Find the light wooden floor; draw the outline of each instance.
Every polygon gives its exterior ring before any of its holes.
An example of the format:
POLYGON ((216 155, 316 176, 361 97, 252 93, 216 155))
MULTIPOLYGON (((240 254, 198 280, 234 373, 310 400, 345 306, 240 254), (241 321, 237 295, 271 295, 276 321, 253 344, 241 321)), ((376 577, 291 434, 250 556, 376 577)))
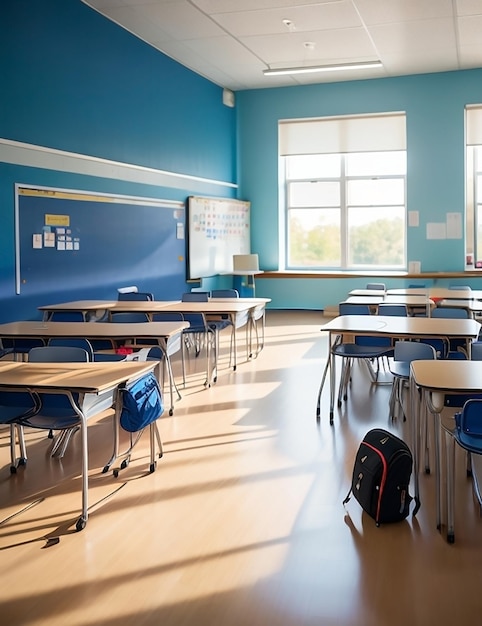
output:
POLYGON ((336 413, 332 428, 327 418, 328 388, 324 392, 322 423, 317 427, 315 416, 316 395, 328 343, 320 328, 326 320, 317 312, 269 312, 265 350, 254 361, 240 363, 236 372, 227 370, 227 341, 217 384, 208 390, 202 388, 202 375, 191 370, 187 388, 172 417, 165 413, 159 424, 165 451, 155 473, 148 475, 148 437, 144 437, 130 466, 117 477, 99 472, 110 452, 111 423, 107 415, 89 426, 91 511, 86 530, 76 534, 72 525, 80 508, 79 440, 75 438, 63 461, 49 458, 46 435, 38 432, 28 434, 29 465, 10 476, 7 431, 0 431, 0 623, 5 625, 114 626, 124 625, 381 626, 469 625, 482 623, 482 526, 463 467, 463 455, 458 455, 456 543, 450 546, 435 528, 433 476, 421 476, 422 507, 416 519, 377 528, 352 498, 345 510, 341 503, 349 488, 354 454, 365 431, 375 426, 388 427, 407 439, 406 425, 388 422, 388 386, 371 387, 363 370, 356 368, 348 404, 336 413))

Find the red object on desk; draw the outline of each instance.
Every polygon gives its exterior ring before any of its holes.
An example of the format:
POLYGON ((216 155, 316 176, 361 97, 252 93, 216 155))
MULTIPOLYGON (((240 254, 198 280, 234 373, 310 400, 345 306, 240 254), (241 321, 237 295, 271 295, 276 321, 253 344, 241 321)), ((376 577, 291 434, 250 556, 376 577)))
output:
POLYGON ((121 346, 116 349, 116 353, 119 354, 132 354, 133 352, 133 348, 126 346, 121 346))

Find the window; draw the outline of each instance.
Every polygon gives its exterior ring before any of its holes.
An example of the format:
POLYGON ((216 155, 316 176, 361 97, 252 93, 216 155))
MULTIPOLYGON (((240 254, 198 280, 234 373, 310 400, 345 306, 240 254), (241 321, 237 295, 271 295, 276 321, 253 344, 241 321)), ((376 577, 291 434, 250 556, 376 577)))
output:
POLYGON ((466 266, 471 267, 482 267, 482 261, 482 106, 471 106, 466 108, 466 266))
POLYGON ((406 267, 406 178, 405 115, 398 114, 383 116, 368 116, 353 118, 334 118, 306 121, 280 122, 280 155, 282 190, 281 222, 284 226, 280 249, 283 268, 291 269, 357 269, 368 268, 401 269, 406 267))

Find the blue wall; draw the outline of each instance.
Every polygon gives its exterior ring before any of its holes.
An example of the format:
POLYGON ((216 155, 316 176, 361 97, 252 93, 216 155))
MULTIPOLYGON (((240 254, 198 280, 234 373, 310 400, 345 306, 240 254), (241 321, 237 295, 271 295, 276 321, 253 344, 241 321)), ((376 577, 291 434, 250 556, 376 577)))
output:
MULTIPOLYGON (((93 285, 89 294, 76 292, 75 285, 61 289, 54 285, 34 302, 15 293, 14 183, 185 201, 189 194, 237 197, 236 129, 235 110, 222 105, 222 89, 173 61, 77 0, 3 0, 0 9, 0 72, 2 96, 0 100, 0 139, 139 166, 161 172, 157 179, 167 182, 144 182, 144 172, 140 170, 138 183, 135 168, 129 168, 129 179, 123 180, 105 174, 105 167, 95 176, 96 161, 88 162, 95 175, 73 171, 71 167, 51 169, 49 153, 37 164, 11 158, 4 143, 0 143, 0 210, 2 225, 0 232, 0 321, 38 317, 36 305, 86 297, 105 298, 117 297, 115 287, 124 284, 121 276, 113 276, 109 284, 93 285), (162 172, 183 176, 163 176, 162 172)), ((159 293, 161 285, 144 283, 143 288, 159 293)), ((179 294, 189 286, 184 283, 174 286, 179 294)), ((105 227, 100 214, 98 228, 105 227)))
MULTIPOLYGON (((447 212, 464 212, 464 108, 466 104, 482 102, 482 70, 477 70, 307 86, 246 91, 237 94, 238 109, 240 193, 252 202, 252 251, 259 254, 261 269, 278 270, 278 121, 282 119, 370 113, 389 111, 405 111, 407 116, 407 149, 408 153, 407 198, 408 210, 419 211, 420 226, 408 228, 407 259, 422 261, 422 272, 444 271, 451 272, 463 271, 465 267, 464 239, 426 240, 426 226, 427 222, 445 222, 447 212)), ((351 288, 363 287, 366 280, 257 279, 256 295, 272 297, 274 307, 319 308, 341 301, 351 288)), ((384 281, 390 286, 400 286, 400 281, 394 279, 384 281)), ((482 281, 477 279, 473 282, 480 288, 482 281)))
MULTIPOLYGON (((407 111, 408 170, 407 209, 420 211, 420 226, 408 228, 408 260, 421 260, 423 271, 460 271, 464 270, 464 240, 425 240, 426 223, 445 220, 446 212, 464 212, 464 105, 482 102, 482 70, 238 92, 235 110, 222 105, 222 89, 178 64, 103 17, 78 0, 3 0, 0 9, 0 71, 2 94, 0 101, 0 274, 1 320, 37 317, 36 305, 80 297, 115 297, 115 285, 123 284, 122 277, 113 276, 110 282, 93 286, 88 294, 53 287, 34 302, 15 294, 14 183, 169 199, 184 202, 190 194, 243 198, 252 201, 252 251, 259 253, 262 270, 278 270, 278 174, 277 137, 278 119, 396 111, 407 111), (161 175, 147 184, 143 178, 108 176, 104 170, 85 172, 67 167, 52 167, 49 160, 27 162, 6 155, 4 139, 147 168, 161 175)), ((276 308, 321 308, 342 300, 350 288, 363 286, 365 279, 257 279, 256 295, 271 297, 276 308)), ((207 289, 226 282, 226 278, 204 281, 207 289)), ((401 279, 386 279, 388 286, 400 286, 401 279)), ((142 286, 159 294, 159 284, 142 286)), ((170 285, 180 291, 191 285, 170 285)), ((480 278, 468 282, 480 288, 480 278)))

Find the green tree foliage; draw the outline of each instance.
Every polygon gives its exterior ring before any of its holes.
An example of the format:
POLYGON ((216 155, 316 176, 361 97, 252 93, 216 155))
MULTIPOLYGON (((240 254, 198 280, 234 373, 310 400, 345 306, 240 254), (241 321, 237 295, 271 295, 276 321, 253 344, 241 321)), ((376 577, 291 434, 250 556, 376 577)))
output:
MULTIPOLYGON (((380 266, 400 266, 404 263, 403 234, 404 223, 402 219, 380 219, 371 223, 350 228, 349 233, 349 265, 380 266)), ((333 224, 319 224, 306 231, 298 219, 292 218, 290 224, 289 265, 293 267, 339 267, 341 263, 341 245, 339 228, 333 224)))

